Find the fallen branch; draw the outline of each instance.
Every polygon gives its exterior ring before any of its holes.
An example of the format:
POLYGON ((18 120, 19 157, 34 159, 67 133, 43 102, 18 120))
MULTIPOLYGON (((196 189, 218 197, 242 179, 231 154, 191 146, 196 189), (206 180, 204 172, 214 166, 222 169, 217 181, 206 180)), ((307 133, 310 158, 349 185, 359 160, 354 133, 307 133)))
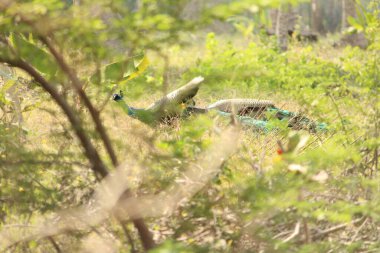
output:
POLYGON ((366 218, 357 230, 351 240, 351 242, 355 242, 355 241, 357 238, 360 232, 367 222, 368 222, 369 218, 366 218))
POLYGON ((283 231, 279 233, 272 237, 272 239, 277 239, 281 237, 289 234, 293 232, 291 230, 289 231, 283 231))
POLYGON ((282 239, 282 243, 286 243, 290 241, 295 238, 295 237, 299 235, 300 231, 301 222, 299 220, 296 224, 295 228, 292 234, 283 240, 282 239))
POLYGON ((361 217, 361 218, 356 219, 350 222, 345 223, 341 224, 338 225, 327 229, 320 232, 319 232, 312 237, 314 241, 315 240, 320 239, 328 235, 329 234, 336 232, 345 228, 350 225, 354 225, 359 223, 365 219, 365 217, 361 217))

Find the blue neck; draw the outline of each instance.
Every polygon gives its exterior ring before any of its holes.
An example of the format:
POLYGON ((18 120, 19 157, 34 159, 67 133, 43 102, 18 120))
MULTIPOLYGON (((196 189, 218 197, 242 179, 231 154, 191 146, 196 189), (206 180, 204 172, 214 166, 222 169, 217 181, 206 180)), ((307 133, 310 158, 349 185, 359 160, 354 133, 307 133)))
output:
POLYGON ((128 104, 122 99, 116 101, 122 106, 122 108, 128 115, 133 117, 136 116, 136 110, 140 110, 135 108, 128 106, 128 104))

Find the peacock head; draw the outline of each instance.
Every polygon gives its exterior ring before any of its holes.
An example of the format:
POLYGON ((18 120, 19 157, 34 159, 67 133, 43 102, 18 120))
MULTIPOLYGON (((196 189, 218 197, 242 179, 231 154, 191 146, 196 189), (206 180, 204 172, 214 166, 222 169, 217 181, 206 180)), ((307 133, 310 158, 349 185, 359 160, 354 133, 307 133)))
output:
POLYGON ((120 93, 113 94, 112 99, 115 101, 121 101, 123 98, 123 93, 121 89, 119 92, 120 93))

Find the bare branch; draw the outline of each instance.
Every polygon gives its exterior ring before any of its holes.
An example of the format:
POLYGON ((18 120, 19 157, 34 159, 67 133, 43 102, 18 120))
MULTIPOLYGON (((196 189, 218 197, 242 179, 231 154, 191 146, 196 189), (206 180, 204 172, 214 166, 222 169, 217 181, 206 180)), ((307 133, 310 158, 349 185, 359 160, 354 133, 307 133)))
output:
POLYGON ((286 243, 290 241, 295 238, 295 237, 299 235, 300 231, 301 222, 299 220, 296 224, 295 228, 292 234, 283 240, 282 243, 286 243))
MULTIPOLYGON (((99 133, 107 152, 111 159, 114 167, 118 167, 118 161, 110 140, 108 135, 102 123, 100 118, 99 111, 95 108, 86 94, 83 89, 83 86, 81 82, 75 72, 67 63, 64 58, 55 48, 52 43, 50 39, 46 37, 40 36, 40 40, 46 45, 51 53, 55 58, 57 62, 62 70, 68 76, 72 83, 74 88, 78 94, 80 98, 88 109, 93 120, 95 124, 97 132, 99 133)), ((145 249, 152 249, 155 245, 152 235, 146 225, 142 219, 137 218, 133 220, 133 222, 140 235, 143 244, 145 249)), ((126 195, 129 195, 129 192, 126 188, 126 195)))
POLYGON ((345 223, 341 224, 338 225, 327 229, 320 232, 313 236, 313 239, 319 239, 324 237, 331 233, 333 233, 342 229, 343 229, 352 224, 357 224, 364 220, 365 218, 366 217, 362 217, 357 219, 356 219, 350 222, 345 223))
POLYGON ((50 241, 57 253, 62 253, 62 251, 59 246, 57 242, 55 241, 53 237, 49 236, 51 237, 48 237, 49 242, 50 241))
POLYGON ((92 168, 96 175, 103 177, 105 177, 108 173, 107 169, 100 157, 97 151, 88 137, 83 127, 82 128, 82 123, 76 114, 71 107, 67 102, 59 93, 55 86, 51 84, 39 73, 29 64, 23 60, 1 59, 0 57, 0 62, 4 62, 14 67, 18 67, 26 72, 38 82, 51 96, 64 112, 71 124, 73 128, 85 151, 86 156, 92 165, 92 168))
POLYGON ((69 67, 64 58, 55 48, 50 40, 46 37, 40 36, 40 40, 46 45, 51 53, 55 58, 62 71, 65 72, 71 81, 76 91, 83 102, 88 109, 93 120, 95 124, 97 132, 99 133, 107 152, 111 159, 113 164, 115 167, 118 165, 118 161, 110 140, 102 123, 100 119, 99 113, 95 107, 92 104, 90 100, 84 91, 83 88, 82 82, 81 82, 73 69, 69 67))

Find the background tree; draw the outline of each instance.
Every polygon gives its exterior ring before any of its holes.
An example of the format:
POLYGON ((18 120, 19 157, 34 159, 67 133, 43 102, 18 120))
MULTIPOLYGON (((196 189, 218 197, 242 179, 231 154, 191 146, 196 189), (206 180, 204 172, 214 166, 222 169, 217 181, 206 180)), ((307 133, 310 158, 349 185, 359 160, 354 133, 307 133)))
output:
MULTIPOLYGON (((356 0, 342 0, 342 28, 344 33, 347 33, 347 29, 350 25, 349 24, 350 19, 355 19, 358 17, 357 12, 358 7, 355 1, 356 0)), ((359 47, 364 49, 368 46, 368 42, 363 33, 359 31, 352 31, 348 34, 345 34, 342 39, 342 43, 345 44, 349 44, 353 46, 359 46, 359 47)))
POLYGON ((281 51, 286 51, 288 47, 288 35, 293 33, 294 32, 297 19, 297 16, 293 9, 292 5, 288 4, 290 5, 281 5, 279 9, 271 11, 272 27, 274 30, 277 37, 278 45, 281 51))
POLYGON ((321 7, 321 1, 315 0, 314 0, 311 2, 312 12, 312 28, 313 32, 319 33, 323 34, 324 32, 323 20, 322 16, 321 7))

